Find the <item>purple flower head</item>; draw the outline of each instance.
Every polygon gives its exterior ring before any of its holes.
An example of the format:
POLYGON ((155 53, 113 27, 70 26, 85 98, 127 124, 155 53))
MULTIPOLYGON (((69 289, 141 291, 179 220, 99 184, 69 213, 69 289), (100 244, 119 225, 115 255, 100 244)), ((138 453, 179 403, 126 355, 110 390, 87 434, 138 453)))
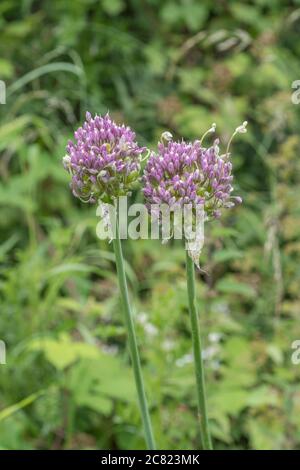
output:
POLYGON ((139 177, 141 155, 146 148, 139 147, 135 140, 135 134, 129 127, 117 125, 107 113, 104 117, 97 115, 93 118, 87 111, 85 124, 74 132, 75 143, 69 140, 67 147, 67 153, 63 160, 64 167, 72 175, 71 188, 74 195, 85 202, 95 202, 99 199, 105 202, 110 202, 119 196, 123 196, 128 194, 139 177))
POLYGON ((230 196, 233 190, 232 183, 233 177, 231 173, 232 169, 228 151, 223 157, 219 155, 218 139, 210 148, 204 148, 199 140, 192 143, 182 141, 178 142, 164 139, 158 146, 158 150, 150 155, 144 172, 143 181, 144 185, 143 192, 148 206, 152 204, 166 204, 170 206, 190 204, 195 208, 202 205, 206 218, 215 218, 220 216, 220 209, 232 207, 236 204, 241 202, 241 198, 230 196))

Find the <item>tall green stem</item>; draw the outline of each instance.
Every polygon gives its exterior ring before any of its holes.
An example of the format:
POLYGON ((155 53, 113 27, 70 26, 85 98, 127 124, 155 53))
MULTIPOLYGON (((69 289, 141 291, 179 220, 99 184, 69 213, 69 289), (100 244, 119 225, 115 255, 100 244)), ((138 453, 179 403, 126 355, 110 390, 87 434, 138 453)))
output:
POLYGON ((189 307, 191 326, 193 347, 195 371, 197 389, 198 407, 200 428, 202 448, 206 450, 210 450, 213 448, 209 430, 206 401, 204 370, 201 351, 201 343, 199 321, 196 303, 195 286, 195 280, 194 263, 188 254, 186 249, 186 262, 187 284, 189 307))
POLYGON ((155 450, 155 443, 153 435, 149 412, 147 402, 142 375, 141 366, 133 320, 130 304, 124 267, 122 250, 120 238, 118 222, 116 220, 116 235, 113 241, 117 270, 119 284, 126 324, 128 337, 128 342, 134 374, 140 409, 142 417, 146 442, 148 449, 155 450))

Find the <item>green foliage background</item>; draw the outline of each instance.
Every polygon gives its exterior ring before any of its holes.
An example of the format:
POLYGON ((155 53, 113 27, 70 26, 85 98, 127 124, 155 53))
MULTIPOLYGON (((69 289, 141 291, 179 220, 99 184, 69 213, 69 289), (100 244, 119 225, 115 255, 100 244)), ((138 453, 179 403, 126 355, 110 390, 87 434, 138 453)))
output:
MULTIPOLYGON (((109 111, 114 118, 135 127, 140 142, 153 147, 163 130, 170 130, 176 137, 197 138, 216 121, 219 138, 226 143, 235 127, 247 118, 250 131, 233 145, 236 193, 243 196, 244 204, 206 227, 206 241, 197 282, 201 325, 204 344, 210 419, 216 449, 292 449, 300 447, 300 366, 291 364, 292 342, 300 337, 299 311, 300 252, 299 143, 299 106, 291 104, 292 82, 299 79, 300 1, 260 0, 247 1, 147 0, 2 0, 0 6, 0 78, 7 83, 7 105, 0 105, 0 203, 1 209, 0 270, 0 337, 7 345, 7 365, 0 365, 0 446, 4 449, 110 448, 115 449, 144 448, 144 443, 126 345, 126 341, 111 245, 97 240, 95 208, 81 204, 70 195, 68 177, 60 163, 68 140, 88 109, 99 114, 109 111)), ((134 307, 148 394, 159 448, 167 449, 197 449, 196 403, 184 271, 184 252, 180 244, 129 240, 124 243, 127 271, 134 307)))

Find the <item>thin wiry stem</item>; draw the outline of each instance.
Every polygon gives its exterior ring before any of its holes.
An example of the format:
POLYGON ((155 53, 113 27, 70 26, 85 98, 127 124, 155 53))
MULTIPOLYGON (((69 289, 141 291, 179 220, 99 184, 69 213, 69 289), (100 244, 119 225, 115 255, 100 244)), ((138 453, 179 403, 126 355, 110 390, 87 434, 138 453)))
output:
POLYGON ((119 232, 118 220, 116 222, 116 235, 113 241, 117 270, 120 292, 123 306, 124 314, 128 337, 128 342, 137 391, 140 410, 142 417, 146 442, 148 449, 155 450, 155 443, 153 435, 150 417, 144 386, 140 360, 131 308, 129 298, 126 278, 124 266, 122 250, 119 232))
POLYGON ((200 332, 200 330, 196 303, 195 286, 195 280, 194 263, 186 250, 186 262, 187 286, 191 327, 193 347, 194 361, 197 391, 199 419, 201 438, 202 448, 206 450, 212 450, 212 443, 210 435, 207 411, 204 371, 202 359, 202 354, 200 332))

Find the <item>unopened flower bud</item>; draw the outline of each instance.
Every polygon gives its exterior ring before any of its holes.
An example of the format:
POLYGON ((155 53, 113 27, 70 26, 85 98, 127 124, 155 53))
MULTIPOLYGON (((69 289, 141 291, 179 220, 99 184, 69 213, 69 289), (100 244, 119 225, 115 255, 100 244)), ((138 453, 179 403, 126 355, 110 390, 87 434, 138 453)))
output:
POLYGON ((165 142, 164 141, 168 142, 172 141, 173 137, 173 135, 168 131, 166 131, 162 133, 161 138, 161 142, 165 142))
POLYGON ((246 127, 248 123, 247 121, 244 121, 242 125, 238 126, 235 131, 237 133, 246 133, 247 131, 246 127))

